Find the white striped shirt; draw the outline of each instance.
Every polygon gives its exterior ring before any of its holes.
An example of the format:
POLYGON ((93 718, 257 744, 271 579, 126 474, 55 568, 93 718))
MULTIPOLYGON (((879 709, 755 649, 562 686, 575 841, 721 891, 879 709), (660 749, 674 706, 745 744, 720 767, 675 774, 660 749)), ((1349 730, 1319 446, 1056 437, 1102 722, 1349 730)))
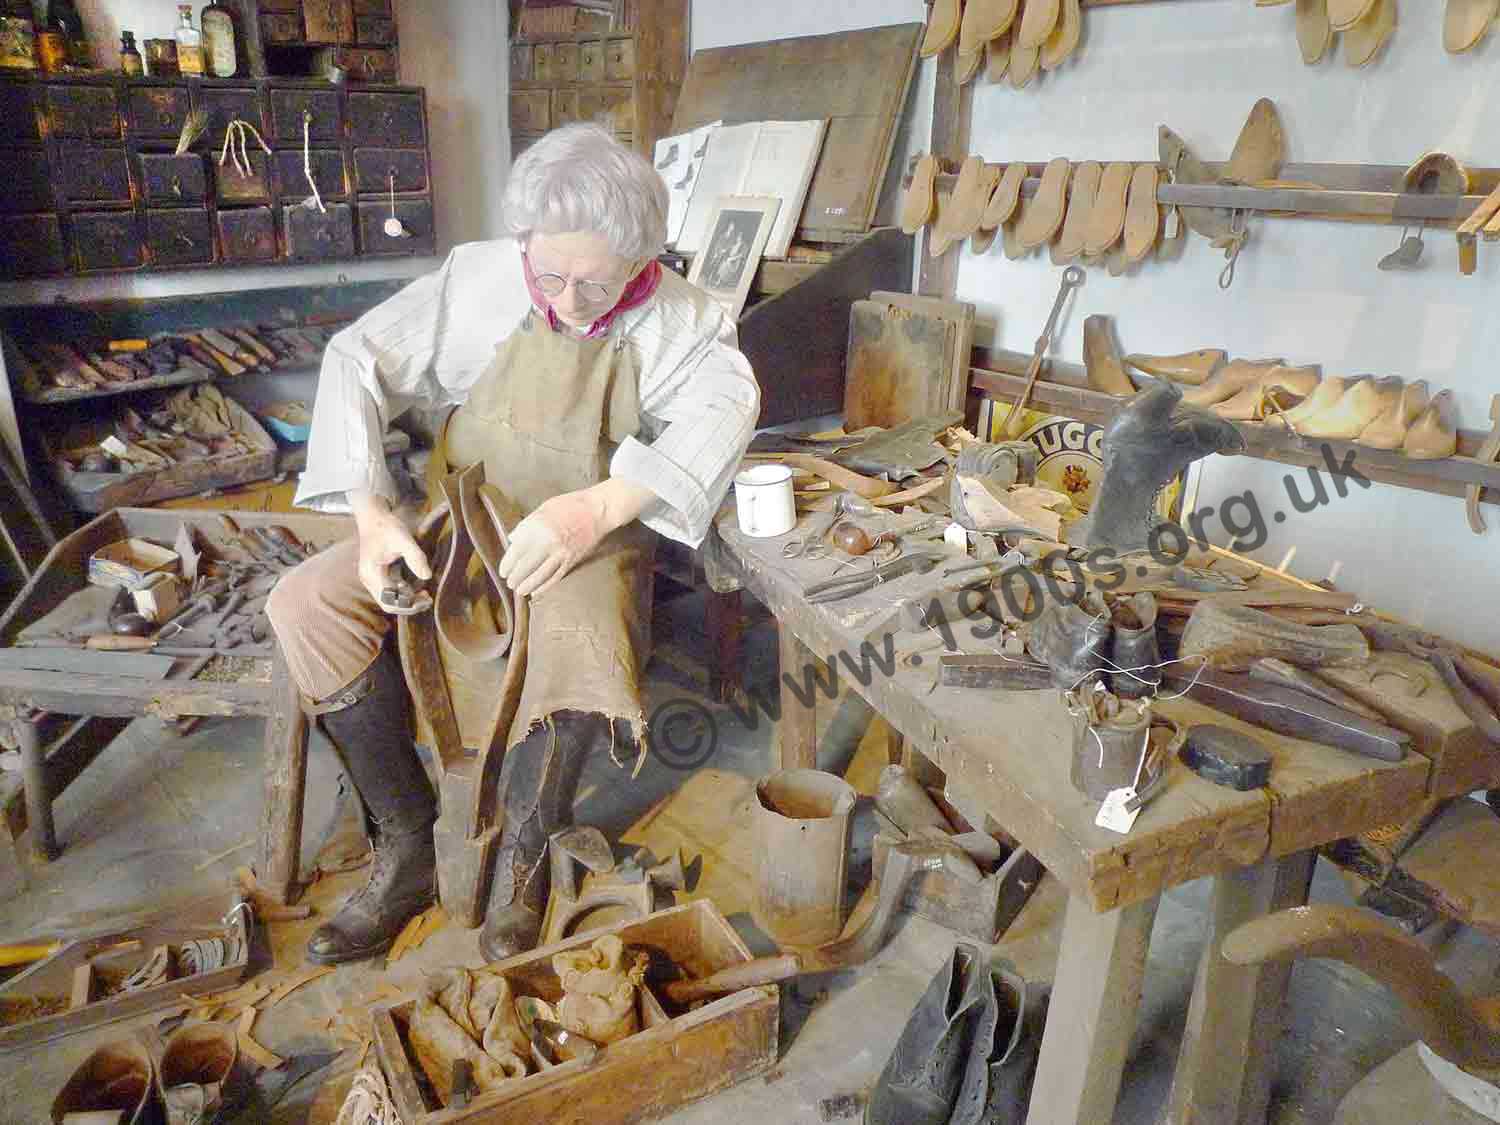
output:
MULTIPOLYGON (((396 491, 385 464, 381 438, 390 421, 411 407, 438 408, 462 403, 493 358, 497 347, 519 327, 531 305, 517 246, 511 238, 456 246, 438 272, 420 278, 330 339, 321 367, 306 468, 296 494, 296 504, 327 511, 347 511, 346 491, 366 488, 393 499, 396 491)), ((610 465, 610 476, 644 486, 657 496, 641 516, 643 524, 690 547, 702 542, 753 433, 759 409, 759 389, 747 360, 738 349, 735 326, 715 300, 665 268, 657 291, 645 304, 622 313, 614 330, 623 332, 638 371, 642 432, 618 445, 610 465)))

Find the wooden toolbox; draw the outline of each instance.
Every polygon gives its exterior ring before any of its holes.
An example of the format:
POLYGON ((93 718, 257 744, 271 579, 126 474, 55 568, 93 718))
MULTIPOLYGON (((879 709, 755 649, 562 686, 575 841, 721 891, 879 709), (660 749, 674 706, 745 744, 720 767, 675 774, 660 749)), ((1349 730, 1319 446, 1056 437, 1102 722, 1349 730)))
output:
MULTIPOLYGON (((375 1047, 405 1125, 471 1125, 530 1122, 552 1125, 616 1125, 659 1120, 678 1108, 770 1070, 778 1054, 779 1000, 775 985, 744 989, 687 1012, 665 1011, 648 984, 641 989, 642 1030, 601 1050, 593 1061, 575 1060, 510 1082, 460 1108, 442 1108, 405 1043, 412 1002, 405 1001, 374 1010, 375 1047)), ((514 992, 556 1002, 562 993, 551 963, 554 953, 590 944, 605 933, 616 933, 628 947, 663 955, 692 977, 700 977, 751 958, 745 945, 711 901, 699 900, 573 938, 499 962, 496 966, 510 981, 514 992)))

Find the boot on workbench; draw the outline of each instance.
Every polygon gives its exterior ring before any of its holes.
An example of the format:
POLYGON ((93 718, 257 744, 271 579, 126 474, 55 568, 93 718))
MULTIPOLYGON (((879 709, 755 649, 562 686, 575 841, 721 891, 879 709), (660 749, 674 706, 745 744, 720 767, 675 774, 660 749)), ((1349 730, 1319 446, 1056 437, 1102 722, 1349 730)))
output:
POLYGON ((437 799, 416 750, 411 734, 409 698, 397 658, 386 649, 350 688, 353 703, 322 715, 324 729, 336 746, 370 817, 373 859, 367 884, 346 901, 332 919, 317 929, 306 947, 306 958, 320 965, 369 958, 388 949, 409 919, 434 902, 436 866, 432 827, 437 815, 437 799))
POLYGON ((550 891, 550 872, 545 848, 551 834, 572 824, 572 806, 584 762, 590 750, 610 728, 604 715, 566 711, 554 714, 506 754, 498 789, 506 810, 487 911, 479 939, 479 950, 488 962, 501 960, 534 948, 540 935, 550 891))

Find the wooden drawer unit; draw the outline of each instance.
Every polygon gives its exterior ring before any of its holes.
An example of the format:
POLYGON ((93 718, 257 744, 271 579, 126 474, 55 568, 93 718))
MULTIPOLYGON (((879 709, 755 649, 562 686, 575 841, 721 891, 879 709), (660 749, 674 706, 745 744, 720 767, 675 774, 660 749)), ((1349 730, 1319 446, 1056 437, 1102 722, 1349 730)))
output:
POLYGON ((512 44, 510 48, 510 81, 530 81, 533 77, 533 47, 528 44, 512 44))
POLYGON ((266 262, 277 259, 278 250, 273 213, 269 207, 255 207, 218 211, 216 216, 222 260, 227 263, 266 262))
POLYGON ((579 92, 577 115, 578 120, 597 123, 617 133, 630 133, 634 127, 634 106, 633 89, 629 87, 605 87, 594 89, 584 89, 579 92))
POLYGON ((260 17, 261 36, 264 43, 271 45, 298 43, 303 42, 303 21, 300 11, 290 12, 263 12, 260 17))
POLYGON ((296 205, 285 205, 282 211, 283 223, 286 234, 286 256, 292 260, 313 261, 346 258, 354 256, 355 246, 352 209, 348 204, 331 204, 325 214, 296 205))
POLYGON ((19 216, 0 216, 0 260, 6 262, 6 275, 24 277, 59 274, 68 268, 58 216, 51 214, 19 216))
POLYGON ((133 136, 177 139, 190 110, 190 92, 185 86, 136 86, 129 90, 129 130, 133 136))
POLYGON ((533 80, 540 82, 549 82, 555 79, 554 66, 555 45, 550 43, 539 43, 533 47, 533 80))
POLYGON ((424 102, 418 93, 394 93, 358 92, 349 94, 348 107, 351 140, 357 145, 380 145, 392 147, 415 147, 425 144, 424 102))
POLYGON ((300 20, 302 8, 302 0, 257 0, 258 9, 262 12, 290 12, 296 14, 300 20))
POLYGON ((363 255, 431 254, 434 247, 433 212, 430 200, 398 200, 395 204, 395 212, 409 236, 391 238, 384 233, 384 225, 391 215, 390 203, 362 202, 359 208, 360 250, 363 255))
POLYGON ((356 17, 355 28, 355 38, 358 43, 380 46, 394 45, 397 40, 396 25, 393 19, 374 17, 356 17))
POLYGON ((146 215, 147 246, 151 264, 157 267, 212 263, 214 259, 214 245, 209 214, 206 209, 192 208, 149 210, 146 215))
POLYGON ((391 0, 353 0, 353 9, 356 15, 393 17, 393 11, 391 0))
POLYGON ((307 42, 325 44, 348 44, 354 41, 354 14, 351 0, 302 0, 302 6, 307 42))
POLYGON ((628 81, 635 77, 636 69, 636 59, 635 40, 628 38, 609 39, 605 43, 605 58, 606 78, 611 81, 628 81))
POLYGON ((545 132, 550 128, 551 116, 551 93, 546 90, 512 92, 509 96, 511 131, 518 133, 534 133, 545 132))
POLYGON ((282 142, 300 144, 303 139, 304 113, 308 114, 308 134, 313 142, 323 141, 337 143, 343 135, 338 92, 331 90, 273 89, 269 92, 272 129, 275 137, 282 142))
POLYGON ((75 213, 70 218, 72 244, 76 268, 83 272, 140 268, 144 263, 144 251, 134 211, 75 213))
POLYGON ((33 85, 29 83, 0 81, 0 140, 11 141, 35 141, 40 139, 41 135, 33 99, 33 85))
POLYGON ((45 89, 45 106, 51 134, 56 137, 81 138, 100 140, 114 139, 120 137, 120 122, 115 91, 111 86, 93 85, 47 85, 45 89))
POLYGON ((235 204, 269 202, 272 196, 271 179, 271 160, 264 151, 252 150, 249 154, 252 175, 246 176, 230 161, 215 166, 215 195, 220 204, 235 204))
POLYGON ((331 61, 346 71, 351 81, 366 83, 394 83, 397 79, 397 59, 395 51, 386 48, 340 47, 323 48, 330 53, 325 63, 331 61))
POLYGON ((568 82, 577 81, 579 76, 579 48, 577 43, 558 42, 553 48, 552 77, 554 81, 568 82))
POLYGON ((557 128, 579 120, 579 91, 575 88, 557 89, 552 92, 552 127, 557 128))
MULTIPOLYGON (((266 131, 258 92, 253 88, 227 87, 201 87, 197 92, 197 104, 208 116, 208 124, 205 134, 216 155, 222 145, 226 129, 230 122, 237 119, 246 121, 264 136, 266 131)), ((250 147, 255 147, 252 137, 250 147)))
POLYGON ((59 178, 64 198, 76 202, 101 203, 129 203, 131 199, 128 159, 124 148, 102 147, 66 142, 59 149, 59 178))
POLYGON ((143 194, 149 203, 201 203, 208 193, 208 180, 202 156, 190 153, 182 156, 143 153, 139 156, 143 194))
MULTIPOLYGON (((335 150, 314 149, 308 154, 313 177, 321 197, 325 200, 346 197, 348 192, 342 152, 335 150)), ((299 200, 311 196, 304 165, 303 153, 299 150, 282 150, 275 153, 279 197, 284 200, 299 200)))
POLYGON ((21 213, 50 211, 54 206, 52 182, 46 151, 40 148, 0 149, 0 168, 7 169, 7 183, 4 191, 0 191, 0 212, 21 213))
POLYGON ((580 82, 591 83, 604 81, 606 76, 605 46, 602 41, 580 43, 578 50, 578 78, 580 82))
POLYGON ((429 176, 425 149, 384 149, 368 148, 356 150, 354 156, 356 190, 361 193, 418 193, 428 191, 429 176))

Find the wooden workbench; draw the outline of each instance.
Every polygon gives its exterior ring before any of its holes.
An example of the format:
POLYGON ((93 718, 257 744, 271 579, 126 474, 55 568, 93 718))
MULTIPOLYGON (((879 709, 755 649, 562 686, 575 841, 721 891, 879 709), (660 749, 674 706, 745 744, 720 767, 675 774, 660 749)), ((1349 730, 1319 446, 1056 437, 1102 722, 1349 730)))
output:
MULTIPOLYGON (((1414 752, 1400 763, 1383 762, 1250 727, 1185 698, 1159 702, 1159 710, 1181 722, 1211 721, 1252 732, 1274 755, 1269 787, 1243 794, 1210 784, 1174 760, 1167 789, 1146 806, 1127 837, 1094 826, 1098 806, 1073 789, 1069 779, 1072 725, 1057 691, 1003 692, 939 686, 937 636, 897 632, 888 623, 901 602, 931 589, 941 571, 905 576, 842 602, 808 606, 801 594, 806 584, 828 577, 835 560, 787 559, 781 549, 792 536, 753 540, 739 532, 731 509, 719 517, 716 564, 771 609, 781 630, 782 683, 778 755, 782 767, 814 765, 817 708, 832 706, 831 692, 806 705, 807 692, 788 689, 828 675, 826 661, 838 663, 838 682, 859 693, 975 807, 981 807, 1043 862, 1069 893, 1054 995, 1027 1125, 1094 1125, 1110 1121, 1132 1032, 1158 896, 1173 885, 1204 876, 1215 876, 1214 929, 1198 973, 1167 1120, 1205 1122, 1263 1121, 1286 969, 1237 969, 1217 956, 1218 937, 1249 917, 1306 901, 1317 846, 1410 817, 1426 797, 1435 772, 1430 758, 1414 752), (872 675, 856 676, 865 644, 872 675)), ((953 629, 964 651, 996 651, 967 621, 953 629)), ((1490 764, 1490 784, 1500 781, 1500 768, 1490 764)), ((994 623, 981 617, 978 631, 991 632, 994 623)))

